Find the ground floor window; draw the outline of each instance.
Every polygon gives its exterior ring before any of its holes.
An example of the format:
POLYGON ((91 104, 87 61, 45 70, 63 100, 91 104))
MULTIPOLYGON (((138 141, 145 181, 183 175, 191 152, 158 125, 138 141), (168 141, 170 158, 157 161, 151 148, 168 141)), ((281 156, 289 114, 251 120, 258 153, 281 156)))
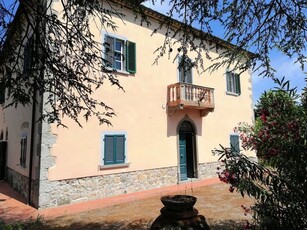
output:
POLYGON ((28 142, 28 138, 29 122, 23 122, 21 126, 20 141, 20 153, 19 164, 20 166, 25 168, 26 167, 27 149, 28 142))
POLYGON ((26 167, 26 161, 27 145, 27 136, 23 137, 21 137, 21 143, 20 141, 21 146, 20 157, 20 166, 25 167, 26 167))
POLYGON ((237 155, 240 151, 240 146, 239 139, 239 135, 235 134, 231 134, 230 137, 230 145, 232 152, 236 153, 237 155))
POLYGON ((126 162, 126 134, 104 134, 103 137, 103 155, 102 153, 103 159, 103 164, 106 165, 118 164, 122 164, 126 162))

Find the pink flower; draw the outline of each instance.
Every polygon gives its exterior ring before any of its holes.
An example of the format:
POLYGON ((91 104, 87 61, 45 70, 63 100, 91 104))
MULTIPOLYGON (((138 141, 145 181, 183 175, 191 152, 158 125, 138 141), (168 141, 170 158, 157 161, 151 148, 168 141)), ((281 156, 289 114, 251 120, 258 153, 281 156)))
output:
POLYGON ((263 112, 262 115, 261 114, 260 119, 264 122, 268 121, 267 120, 266 116, 263 112))

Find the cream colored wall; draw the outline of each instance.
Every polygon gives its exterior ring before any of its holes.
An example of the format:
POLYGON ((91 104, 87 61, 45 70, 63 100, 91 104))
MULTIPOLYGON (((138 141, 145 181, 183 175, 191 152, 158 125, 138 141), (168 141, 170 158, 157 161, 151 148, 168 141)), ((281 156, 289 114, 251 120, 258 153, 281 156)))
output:
MULTIPOLYGON (((15 107, 14 105, 6 108, 4 107, 12 102, 8 95, 6 90, 6 100, 4 104, 0 106, 0 133, 2 129, 5 137, 6 129, 8 130, 7 147, 7 166, 17 172, 25 176, 29 175, 30 150, 31 142, 32 112, 32 104, 27 105, 23 106, 24 105, 19 104, 15 107), (26 166, 24 167, 20 165, 21 142, 21 136, 24 135, 25 131, 22 127, 26 122, 28 127, 26 130, 27 140, 26 162, 26 166)), ((37 180, 39 173, 39 155, 36 150, 39 150, 40 140, 40 136, 39 123, 37 121, 35 127, 34 145, 33 152, 33 163, 32 178, 37 180)), ((31 28, 26 29, 26 24, 20 23, 19 26, 21 26, 21 30, 16 32, 20 33, 25 37, 25 33, 29 35, 33 32, 31 28)), ((39 109, 41 105, 37 105, 36 110, 36 121, 41 117, 39 109)), ((19 60, 19 68, 23 68, 23 60, 19 60)), ((21 49, 20 57, 23 55, 23 49, 21 49)), ((39 95, 37 98, 38 104, 40 103, 39 95)), ((15 74, 12 74, 11 78, 15 78, 15 74)), ((24 39, 24 46, 27 41, 28 40, 24 39)), ((20 19, 25 23, 27 20, 20 19)))
MULTIPOLYGON (((178 159, 177 154, 177 125, 187 115, 197 126, 197 146, 199 163, 217 161, 217 157, 212 155, 211 150, 222 145, 229 146, 229 135, 238 122, 245 121, 251 123, 253 114, 252 109, 251 86, 250 74, 246 73, 242 74, 241 81, 242 94, 238 96, 226 95, 226 81, 225 74, 226 68, 222 68, 212 74, 206 73, 200 75, 193 69, 193 84, 215 88, 215 110, 206 117, 200 117, 198 110, 182 110, 169 117, 166 110, 167 94, 167 86, 174 83, 178 82, 177 62, 174 63, 166 57, 161 58, 158 65, 152 65, 155 57, 153 53, 156 48, 164 43, 164 31, 151 37, 152 29, 157 27, 157 23, 153 21, 151 28, 143 27, 134 22, 134 17, 126 10, 125 24, 119 20, 115 19, 118 26, 117 32, 107 31, 112 34, 116 34, 136 43, 137 57, 137 73, 133 75, 117 74, 125 93, 106 82, 102 88, 97 93, 97 97, 112 107, 118 116, 111 119, 113 126, 99 125, 95 118, 91 118, 81 129, 71 121, 65 119, 68 129, 52 127, 52 132, 57 135, 57 141, 50 151, 55 158, 55 165, 49 169, 49 180, 55 180, 116 173, 172 166, 177 166, 178 159), (127 132, 127 156, 131 166, 120 169, 109 169, 99 170, 97 166, 101 164, 101 154, 102 132, 127 132)), ((92 27, 97 39, 101 41, 102 32, 92 27)), ((205 59, 205 64, 209 65, 209 60, 205 59)))
POLYGON ((31 125, 31 107, 27 106, 26 107, 20 106, 16 107, 9 107, 4 110, 4 106, 0 106, 0 111, 1 109, 0 116, 1 117, 0 124, 0 130, 4 130, 4 137, 5 135, 6 128, 8 129, 7 150, 7 167, 8 167, 22 174, 23 175, 28 176, 29 168, 29 159, 30 145, 31 137, 30 139, 31 125), (20 161, 20 148, 21 134, 22 130, 21 128, 23 123, 28 122, 29 126, 27 134, 27 147, 26 164, 25 168, 19 165, 20 161))

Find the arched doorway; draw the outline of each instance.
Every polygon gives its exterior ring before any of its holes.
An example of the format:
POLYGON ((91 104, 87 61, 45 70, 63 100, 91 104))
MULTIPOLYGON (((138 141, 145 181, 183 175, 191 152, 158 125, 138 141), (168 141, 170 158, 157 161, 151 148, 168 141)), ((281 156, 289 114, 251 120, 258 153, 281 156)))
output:
POLYGON ((179 127, 179 155, 180 161, 179 159, 180 169, 180 181, 183 181, 188 179, 189 178, 196 178, 197 176, 196 152, 195 141, 195 130, 190 122, 186 120, 182 121, 179 127))

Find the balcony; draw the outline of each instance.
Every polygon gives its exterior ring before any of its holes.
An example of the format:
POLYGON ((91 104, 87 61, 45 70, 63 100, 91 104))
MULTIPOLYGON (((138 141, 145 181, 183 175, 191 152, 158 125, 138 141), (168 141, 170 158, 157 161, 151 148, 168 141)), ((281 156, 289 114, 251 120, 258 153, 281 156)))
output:
POLYGON ((176 83, 168 86, 167 91, 167 97, 168 114, 170 115, 174 114, 178 110, 184 109, 186 108, 191 109, 195 109, 199 110, 202 117, 207 115, 208 113, 213 111, 215 106, 214 101, 214 89, 206 87, 199 86, 187 83, 176 83))

